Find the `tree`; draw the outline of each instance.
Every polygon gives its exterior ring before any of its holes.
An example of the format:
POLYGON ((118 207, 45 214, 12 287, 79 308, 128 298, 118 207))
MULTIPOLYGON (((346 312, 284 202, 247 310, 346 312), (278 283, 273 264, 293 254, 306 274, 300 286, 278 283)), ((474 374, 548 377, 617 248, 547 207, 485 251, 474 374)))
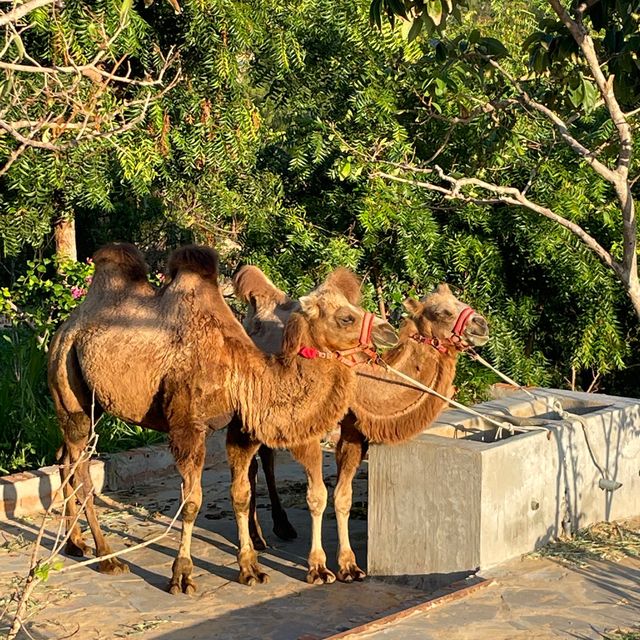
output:
MULTIPOLYGON (((525 208, 554 221, 579 238, 615 275, 624 287, 640 320, 640 285, 637 260, 637 238, 632 170, 634 121, 640 112, 632 107, 640 101, 640 64, 637 53, 640 37, 636 34, 640 17, 634 9, 636 2, 616 0, 585 0, 566 7, 558 0, 549 0, 546 4, 561 22, 544 17, 539 29, 521 44, 530 51, 532 71, 518 80, 500 61, 508 56, 508 51, 501 42, 492 38, 481 38, 477 31, 468 38, 440 44, 440 55, 459 69, 469 64, 499 76, 504 83, 475 110, 451 121, 456 124, 495 114, 497 109, 524 109, 539 115, 555 128, 562 141, 593 171, 595 179, 603 180, 609 184, 616 200, 621 224, 621 238, 607 248, 582 225, 527 196, 530 181, 520 186, 493 183, 477 177, 452 175, 434 163, 416 166, 409 162, 400 163, 401 172, 431 174, 437 181, 417 180, 379 170, 376 174, 386 179, 399 181, 410 180, 413 184, 440 194, 446 199, 485 205, 508 205, 525 208), (580 118, 594 111, 606 113, 616 140, 615 146, 609 138, 598 148, 589 148, 576 133, 580 118)), ((383 7, 393 16, 398 15, 412 24, 408 37, 415 37, 424 26, 432 32, 444 22, 432 18, 441 0, 428 0, 424 3, 373 1, 371 10, 374 21, 380 22, 380 13, 383 7)))
POLYGON ((4 177, 3 195, 0 199, 4 253, 15 253, 24 241, 38 243, 53 223, 57 254, 76 259, 74 216, 78 200, 104 203, 105 193, 99 185, 105 153, 118 148, 117 137, 133 136, 142 128, 151 110, 178 82, 180 75, 175 49, 161 49, 153 39, 148 26, 132 8, 132 1, 124 0, 121 4, 106 0, 93 3, 71 2, 61 8, 52 0, 31 0, 0 14, 0 26, 4 31, 0 47, 0 68, 4 74, 0 86, 0 178, 4 177))

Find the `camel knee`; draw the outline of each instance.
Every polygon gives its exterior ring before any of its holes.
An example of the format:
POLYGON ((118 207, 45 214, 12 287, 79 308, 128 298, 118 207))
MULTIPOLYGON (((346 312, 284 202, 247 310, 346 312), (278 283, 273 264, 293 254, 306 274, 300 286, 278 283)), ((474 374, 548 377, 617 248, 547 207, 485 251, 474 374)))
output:
POLYGON ((231 492, 231 498, 235 509, 242 512, 248 511, 250 507, 251 494, 250 487, 243 486, 239 487, 232 487, 231 492))
POLYGON ((183 522, 189 523, 194 522, 196 518, 199 511, 199 505, 194 502, 190 501, 183 506, 182 513, 182 518, 183 522))
POLYGON ((323 513, 326 507, 328 494, 326 487, 323 485, 307 492, 307 502, 309 510, 313 515, 323 513))
POLYGON ((336 490, 334 494, 334 506, 336 513, 343 514, 349 514, 352 504, 352 495, 350 491, 340 491, 336 490))

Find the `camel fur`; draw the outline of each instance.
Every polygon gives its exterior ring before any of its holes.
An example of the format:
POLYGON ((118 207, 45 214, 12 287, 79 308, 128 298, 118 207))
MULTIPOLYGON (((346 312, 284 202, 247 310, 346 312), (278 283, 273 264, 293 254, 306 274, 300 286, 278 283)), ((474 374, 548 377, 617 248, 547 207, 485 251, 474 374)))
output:
MULTIPOLYGON (((248 532, 249 487, 248 466, 261 441, 272 447, 298 447, 315 440, 345 414, 355 385, 355 373, 335 360, 307 360, 296 356, 302 344, 324 350, 347 349, 357 345, 364 312, 333 288, 311 293, 289 317, 283 329, 282 353, 278 358, 264 353, 254 345, 223 299, 218 286, 218 255, 208 247, 190 246, 173 251, 168 263, 170 282, 158 292, 147 281, 144 257, 133 245, 113 243, 97 251, 94 258, 96 272, 87 296, 55 334, 49 354, 49 384, 64 438, 62 474, 65 478, 84 450, 92 428, 90 416, 99 417, 104 410, 129 422, 168 433, 170 446, 183 481, 182 535, 169 586, 170 593, 195 591, 190 550, 192 530, 202 500, 201 475, 204 462, 206 433, 229 424, 227 447, 232 473, 231 494, 239 530, 240 581, 248 585, 268 580, 260 567, 248 532)), ((99 556, 111 554, 96 517, 87 461, 80 463, 65 494, 70 497, 74 487, 78 489, 99 556)), ((310 570, 323 575, 326 561, 316 530, 310 560, 310 570)), ((71 530, 66 551, 80 557, 88 550, 77 524, 71 530)), ((310 495, 321 507, 324 484, 317 479, 316 461, 310 461, 310 495)), ((116 558, 99 562, 99 570, 112 574, 128 570, 126 565, 116 558)), ((67 522, 72 522, 76 511, 75 499, 67 501, 67 522)), ((374 329, 384 336, 392 329, 379 321, 374 329)))
MULTIPOLYGON (((340 424, 341 435, 336 447, 338 479, 334 494, 339 540, 338 562, 339 566, 338 579, 347 582, 364 579, 365 573, 358 566, 349 542, 348 521, 352 499, 352 481, 370 442, 381 444, 393 444, 405 441, 424 430, 437 416, 445 406, 445 401, 421 391, 375 364, 364 363, 357 366, 357 388, 350 405, 350 410, 340 424)), ((398 345, 384 354, 383 359, 388 364, 448 397, 452 397, 458 350, 448 340, 459 314, 466 306, 456 298, 446 284, 442 284, 432 293, 421 300, 409 299, 404 303, 409 315, 402 323, 398 345), (414 340, 413 336, 438 339, 448 345, 443 351, 414 340)), ((488 340, 488 327, 485 319, 475 312, 464 330, 464 339, 471 345, 480 346, 488 340)), ((285 518, 277 508, 274 514, 274 531, 284 527, 285 518)), ((261 314, 268 319, 270 313, 264 309, 252 309, 248 318, 261 314)), ((259 524, 252 529, 254 537, 259 538, 259 524)), ((251 337, 253 327, 250 320, 246 325, 251 337)), ((278 337, 269 335, 270 344, 275 344, 278 337)), ((268 452, 260 451, 262 459, 268 458, 268 452)), ((269 304, 278 306, 274 296, 269 304)), ((274 479, 267 477, 267 483, 275 483, 274 479)), ((272 464, 264 468, 271 470, 272 464)), ((243 298, 250 301, 250 295, 243 298)))

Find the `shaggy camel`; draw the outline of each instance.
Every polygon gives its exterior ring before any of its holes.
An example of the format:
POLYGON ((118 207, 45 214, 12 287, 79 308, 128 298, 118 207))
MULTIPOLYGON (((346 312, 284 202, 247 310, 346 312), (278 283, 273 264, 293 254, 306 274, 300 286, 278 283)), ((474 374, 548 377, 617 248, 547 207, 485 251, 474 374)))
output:
MULTIPOLYGON (((239 530, 240 582, 250 584, 268 579, 260 569, 248 532, 249 489, 248 466, 260 443, 294 448, 316 437, 346 414, 356 375, 337 358, 328 357, 312 362, 296 355, 305 346, 322 351, 359 350, 363 341, 362 326, 372 322, 372 315, 351 304, 328 282, 300 301, 299 310, 291 314, 284 329, 283 349, 280 358, 267 356, 255 346, 224 301, 217 284, 217 253, 205 247, 189 246, 177 250, 169 257, 169 284, 157 293, 148 282, 144 258, 132 244, 112 244, 102 248, 94 255, 95 275, 87 296, 53 337, 49 361, 49 384, 64 437, 62 476, 66 478, 85 448, 90 431, 92 410, 96 417, 105 411, 133 423, 168 433, 170 446, 183 481, 182 535, 169 586, 170 593, 194 593, 190 548, 193 526, 202 501, 201 476, 205 455, 205 433, 229 425, 227 449, 232 472, 231 494, 239 530)), ((84 509, 99 556, 112 553, 97 523, 87 460, 79 465, 65 492, 69 498, 75 486, 85 503, 84 509)), ((326 488, 317 478, 316 460, 300 450, 309 478, 309 502, 318 510, 326 500, 326 488)), ((80 557, 88 550, 77 523, 70 532, 66 552, 80 557)), ((322 571, 324 563, 319 531, 314 531, 310 570, 322 571)), ((116 557, 99 563, 100 572, 119 573, 129 568, 116 557)), ((373 335, 389 342, 394 334, 390 326, 376 318, 373 335)), ((69 499, 66 508, 67 523, 72 522, 76 512, 75 499, 69 499)))
MULTIPOLYGON (((334 494, 339 540, 338 565, 338 579, 347 582, 363 579, 366 574, 358 565, 349 541, 348 522, 352 501, 352 481, 370 443, 391 444, 407 440, 424 430, 437 416, 445 405, 444 401, 420 391, 378 366, 364 363, 357 366, 358 385, 348 413, 340 423, 341 435, 336 447, 338 479, 334 494)), ((488 339, 488 326, 485 319, 455 297, 446 284, 440 284, 433 293, 420 300, 409 299, 404 302, 409 315, 401 326, 399 344, 382 356, 388 364, 448 397, 453 395, 453 383, 458 353, 468 346, 482 346, 488 339)), ((236 275, 236 294, 250 305, 244 327, 259 346, 267 345, 270 352, 277 352, 277 344, 288 313, 295 305, 255 267, 245 267, 236 275)), ((268 462, 264 467, 271 494, 276 493, 271 452, 263 448, 260 456, 268 462)), ((273 514, 276 533, 289 523, 277 499, 273 514)), ((251 519, 255 522, 252 534, 259 542, 261 532, 254 512, 251 519)), ((350 291, 350 302, 358 304, 358 292, 350 291)))

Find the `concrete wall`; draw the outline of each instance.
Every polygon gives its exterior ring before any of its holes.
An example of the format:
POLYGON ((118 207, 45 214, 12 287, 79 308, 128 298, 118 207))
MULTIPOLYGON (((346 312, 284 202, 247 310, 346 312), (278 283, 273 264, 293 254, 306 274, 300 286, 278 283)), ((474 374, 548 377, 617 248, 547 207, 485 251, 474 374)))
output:
POLYGON ((468 439, 491 426, 460 411, 447 411, 419 437, 401 446, 371 446, 369 457, 369 523, 368 566, 371 575, 448 575, 487 567, 539 547, 566 531, 574 531, 596 521, 629 517, 640 513, 640 400, 556 390, 533 390, 543 398, 534 402, 522 392, 476 406, 478 410, 522 416, 544 416, 550 431, 524 433, 495 442, 468 439), (600 475, 591 459, 581 425, 552 419, 544 395, 559 399, 566 410, 582 414, 588 425, 589 442, 610 478, 624 483, 616 492, 602 491, 598 486, 600 475))
MULTIPOLYGON (((149 483, 166 474, 176 472, 173 457, 166 444, 138 448, 109 455, 91 461, 90 472, 96 495, 106 490, 115 491, 122 489, 129 489, 149 483)), ((61 482, 59 467, 55 465, 36 470, 8 475, 0 478, 0 521, 18 518, 45 511, 56 497, 56 503, 61 503, 62 496, 58 495, 61 482)), ((225 443, 225 431, 218 431, 207 437, 207 455, 205 465, 216 465, 226 460, 225 443)))

